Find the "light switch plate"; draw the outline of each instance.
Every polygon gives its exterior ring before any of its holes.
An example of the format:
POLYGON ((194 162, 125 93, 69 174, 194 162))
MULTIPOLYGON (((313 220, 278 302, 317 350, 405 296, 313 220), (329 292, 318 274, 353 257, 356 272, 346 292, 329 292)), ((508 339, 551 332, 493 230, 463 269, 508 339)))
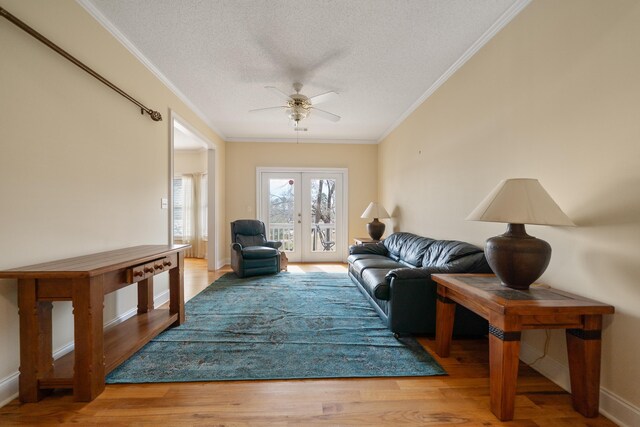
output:
POLYGON ((161 198, 161 209, 168 209, 168 199, 166 198, 161 198))

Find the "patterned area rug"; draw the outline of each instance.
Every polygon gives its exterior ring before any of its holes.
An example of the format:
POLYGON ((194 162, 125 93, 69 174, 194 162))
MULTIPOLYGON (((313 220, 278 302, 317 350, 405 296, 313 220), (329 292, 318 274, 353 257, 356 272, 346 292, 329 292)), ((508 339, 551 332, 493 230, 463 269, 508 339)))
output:
POLYGON ((332 273, 284 273, 276 275, 239 279, 233 273, 226 274, 186 304, 187 321, 182 325, 162 333, 109 375, 106 383, 135 383, 236 380, 405 376, 425 376, 446 374, 433 358, 412 338, 396 340, 346 274, 332 273))

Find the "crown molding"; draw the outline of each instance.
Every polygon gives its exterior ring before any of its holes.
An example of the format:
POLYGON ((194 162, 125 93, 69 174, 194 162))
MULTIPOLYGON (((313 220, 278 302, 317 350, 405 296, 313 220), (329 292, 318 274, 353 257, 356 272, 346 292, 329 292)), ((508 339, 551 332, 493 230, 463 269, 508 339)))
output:
POLYGON ((472 57, 490 40, 529 4, 533 0, 519 0, 506 10, 491 27, 463 53, 461 57, 457 60, 428 88, 426 92, 411 105, 379 138, 376 142, 379 143, 383 140, 404 121, 412 113, 422 104, 443 84, 460 68, 472 57))
POLYGON ((75 0, 80 5, 103 27, 115 38, 150 71, 172 92, 208 126, 223 140, 227 140, 225 136, 198 107, 193 104, 186 95, 181 92, 149 59, 144 56, 127 37, 102 14, 90 0, 75 0))
POLYGON ((373 144, 379 143, 375 140, 345 139, 326 139, 319 138, 315 139, 311 138, 298 139, 294 138, 252 138, 230 137, 226 138, 226 142, 239 143, 254 143, 252 142, 277 143, 307 144, 311 143, 332 144, 356 144, 360 145, 373 144))

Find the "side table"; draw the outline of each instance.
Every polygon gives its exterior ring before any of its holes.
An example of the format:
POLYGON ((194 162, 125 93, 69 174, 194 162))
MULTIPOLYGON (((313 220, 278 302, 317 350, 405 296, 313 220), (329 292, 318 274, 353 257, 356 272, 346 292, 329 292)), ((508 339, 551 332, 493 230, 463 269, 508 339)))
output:
POLYGON ((549 288, 532 287, 525 291, 504 287, 494 275, 480 274, 435 274, 431 277, 438 285, 436 316, 436 353, 443 358, 449 356, 456 303, 468 308, 489 321, 490 404, 492 412, 503 422, 513 419, 520 346, 521 331, 527 329, 566 329, 566 334, 573 408, 586 417, 598 416, 601 349, 602 314, 613 314, 615 307, 565 292, 549 288))
POLYGON ((354 244, 357 245, 377 244, 378 243, 383 241, 381 240, 376 240, 372 239, 369 237, 357 237, 355 238, 354 239, 354 244))

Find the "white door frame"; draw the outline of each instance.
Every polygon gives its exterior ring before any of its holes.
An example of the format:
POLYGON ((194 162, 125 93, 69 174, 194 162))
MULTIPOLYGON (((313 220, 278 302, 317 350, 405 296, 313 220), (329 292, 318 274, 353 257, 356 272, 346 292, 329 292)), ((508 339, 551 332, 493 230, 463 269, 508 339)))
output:
POLYGON ((174 111, 170 109, 170 121, 169 130, 170 134, 169 159, 169 181, 168 185, 169 203, 168 240, 170 245, 174 243, 173 234, 173 189, 174 167, 174 123, 177 122, 188 130, 207 146, 207 197, 208 209, 207 228, 208 232, 207 249, 207 267, 210 272, 221 267, 217 261, 218 249, 218 237, 216 233, 216 203, 215 180, 216 171, 215 166, 216 152, 216 148, 215 144, 196 129, 186 120, 174 111))
POLYGON ((262 189, 261 185, 263 173, 315 173, 338 174, 342 175, 342 184, 343 186, 342 197, 340 201, 342 222, 343 225, 336 236, 343 244, 343 248, 342 253, 336 253, 336 256, 340 261, 345 262, 348 255, 348 241, 347 243, 348 232, 348 168, 302 167, 256 167, 256 215, 259 220, 264 207, 262 201, 262 189))

